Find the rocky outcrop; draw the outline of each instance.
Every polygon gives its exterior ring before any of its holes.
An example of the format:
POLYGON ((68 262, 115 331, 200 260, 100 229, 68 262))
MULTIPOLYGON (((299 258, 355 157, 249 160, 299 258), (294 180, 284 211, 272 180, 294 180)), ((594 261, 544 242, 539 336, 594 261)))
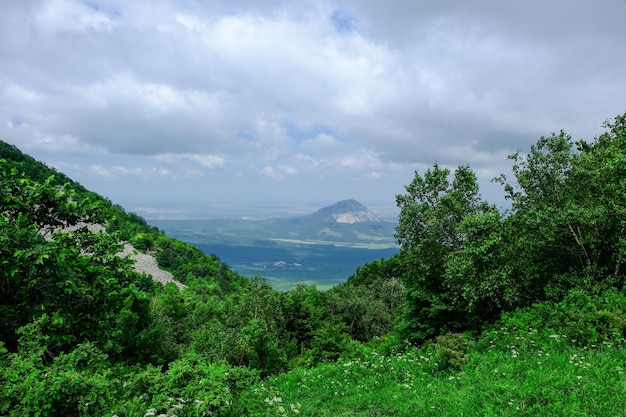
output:
POLYGON ((135 261, 134 268, 137 272, 146 274, 151 276, 153 280, 161 283, 165 285, 171 281, 181 289, 187 288, 185 285, 175 280, 170 272, 160 269, 156 260, 152 255, 139 252, 130 244, 126 243, 123 251, 116 255, 123 257, 128 256, 135 261))

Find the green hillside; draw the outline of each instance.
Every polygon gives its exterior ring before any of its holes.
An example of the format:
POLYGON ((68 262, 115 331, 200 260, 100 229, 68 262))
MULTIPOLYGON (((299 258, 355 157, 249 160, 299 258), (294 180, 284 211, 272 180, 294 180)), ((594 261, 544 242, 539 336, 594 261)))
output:
POLYGON ((436 165, 414 177, 396 201, 401 213, 395 233, 400 249, 396 255, 362 265, 342 283, 322 292, 309 284, 279 293, 260 278, 242 278, 217 258, 167 236, 141 219, 0 141, 0 416, 39 416, 461 416, 541 415, 621 416, 626 408, 626 296, 624 264, 626 249, 626 119, 625 114, 605 123, 605 132, 593 140, 574 142, 563 132, 539 139, 527 152, 511 154, 513 178, 498 177, 512 208, 504 213, 481 198, 475 173, 466 165, 451 171, 436 165), (160 284, 135 270, 131 258, 118 256, 125 241, 152 258, 186 287, 160 284))

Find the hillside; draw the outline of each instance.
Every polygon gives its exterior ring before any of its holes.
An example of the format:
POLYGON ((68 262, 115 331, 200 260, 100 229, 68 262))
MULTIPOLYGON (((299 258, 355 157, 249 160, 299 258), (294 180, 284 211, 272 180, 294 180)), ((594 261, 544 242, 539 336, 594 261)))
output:
POLYGON ((626 293, 610 291, 601 297, 585 298, 579 295, 570 297, 560 303, 544 303, 510 314, 475 338, 467 334, 453 334, 440 337, 417 348, 411 348, 389 355, 381 354, 377 347, 386 343, 384 339, 369 345, 355 345, 335 363, 325 363, 311 369, 296 369, 267 379, 246 389, 253 415, 317 416, 322 417, 347 416, 363 417, 384 416, 404 417, 425 416, 435 417, 470 416, 626 416, 626 342, 623 331, 617 331, 593 321, 606 314, 619 321, 625 318, 614 316, 626 302, 626 293), (595 333, 583 342, 579 337, 581 331, 595 333), (586 305, 584 313, 580 310, 581 302, 586 305))

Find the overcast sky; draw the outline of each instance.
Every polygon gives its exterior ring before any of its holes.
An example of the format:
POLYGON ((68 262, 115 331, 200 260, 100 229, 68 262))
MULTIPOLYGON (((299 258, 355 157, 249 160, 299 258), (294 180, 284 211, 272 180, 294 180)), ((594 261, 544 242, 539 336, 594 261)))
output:
POLYGON ((479 176, 485 197, 495 203, 504 194, 487 180, 508 170, 507 155, 518 149, 525 150, 541 136, 564 129, 576 139, 591 139, 602 132, 602 122, 626 111, 626 2, 622 0, 352 0, 258 0, 196 1, 58 0, 24 1, 0 0, 0 138, 69 175, 85 186, 140 214, 170 208, 291 205, 326 205, 352 197, 371 207, 391 207, 417 170, 422 172, 436 162, 447 167, 469 164, 479 176))

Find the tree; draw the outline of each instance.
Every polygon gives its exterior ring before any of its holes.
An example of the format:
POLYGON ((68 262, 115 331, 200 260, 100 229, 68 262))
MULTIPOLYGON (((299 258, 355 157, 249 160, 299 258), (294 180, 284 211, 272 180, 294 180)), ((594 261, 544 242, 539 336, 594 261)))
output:
POLYGON ((328 290, 326 294, 326 305, 332 317, 341 320, 346 325, 351 337, 356 340, 366 342, 376 337, 387 335, 391 332, 400 313, 404 299, 404 287, 401 281, 402 273, 398 256, 394 256, 388 259, 382 259, 367 263, 361 267, 344 283, 338 285, 328 290))
POLYGON ((510 262, 514 255, 510 251, 510 246, 506 224, 503 220, 501 215, 495 207, 490 207, 486 212, 468 215, 459 226, 459 230, 464 237, 464 244, 460 249, 450 254, 446 262, 445 283, 452 296, 452 302, 459 310, 463 310, 467 321, 471 328, 478 328, 486 321, 490 321, 496 318, 503 309, 508 309, 514 302, 518 295, 513 280, 510 262))
POLYGON ((577 143, 579 153, 574 158, 569 184, 574 190, 576 204, 579 209, 576 216, 580 223, 569 227, 578 250, 580 264, 583 269, 594 270, 596 285, 599 280, 605 281, 595 291, 599 291, 609 286, 619 286, 624 284, 624 271, 623 264, 626 254, 626 158, 626 114, 617 116, 613 121, 606 121, 604 127, 609 130, 601 135, 590 144, 583 141, 577 143))
POLYGON ((504 174, 497 179, 504 187, 506 196, 512 203, 511 214, 507 219, 507 227, 511 234, 510 243, 516 256, 508 261, 515 277, 513 283, 517 289, 514 304, 519 305, 527 305, 533 301, 545 299, 545 288, 550 278, 567 272, 576 261, 578 251, 576 245, 572 246, 571 233, 575 229, 572 223, 576 221, 577 211, 572 188, 568 190, 568 178, 570 174, 575 150, 570 136, 561 132, 547 137, 541 137, 536 144, 532 145, 528 154, 523 154, 519 151, 509 156, 513 163, 512 170, 516 181, 512 184, 507 182, 504 174))
POLYGON ((513 161, 514 184, 508 183, 503 175, 499 179, 512 203, 512 211, 506 222, 510 237, 511 253, 517 255, 508 261, 513 277, 512 282, 516 289, 515 305, 527 305, 532 302, 548 298, 558 300, 573 288, 596 293, 610 287, 623 285, 622 265, 626 246, 624 235, 626 224, 626 151, 625 116, 617 116, 613 122, 606 122, 604 127, 610 129, 591 143, 583 141, 575 143, 563 132, 539 139, 526 156, 518 152, 510 156, 513 161))
POLYGON ((91 340, 111 355, 134 356, 136 348, 136 338, 149 324, 149 297, 135 287, 135 283, 151 289, 151 280, 135 273, 132 269, 130 260, 115 256, 121 250, 118 236, 91 230, 86 224, 106 221, 106 211, 102 209, 100 200, 78 193, 68 184, 61 186, 55 185, 55 177, 49 177, 41 183, 31 181, 14 168, 9 171, 0 170, 0 288, 0 338, 13 352, 17 347, 17 330, 43 314, 50 316, 50 323, 45 329, 49 337, 48 352, 53 355, 85 340, 91 340))
POLYGON ((468 166, 461 166, 455 170, 452 181, 449 180, 450 171, 435 164, 433 168, 426 171, 422 177, 416 172, 414 180, 406 188, 407 194, 396 196, 397 204, 401 211, 395 237, 401 246, 400 258, 405 272, 403 279, 406 290, 406 301, 402 319, 398 328, 402 336, 409 341, 423 340, 434 335, 444 328, 454 329, 463 326, 464 320, 459 311, 453 304, 452 295, 445 286, 446 264, 452 253, 462 250, 465 236, 461 226, 467 217, 484 211, 488 208, 481 200, 476 176, 468 166))
POLYGON ((285 321, 285 329, 296 345, 296 349, 299 354, 304 350, 310 348, 315 332, 325 320, 329 319, 328 311, 324 308, 325 299, 325 295, 317 289, 315 285, 307 285, 299 282, 294 289, 281 294, 281 307, 285 321))

